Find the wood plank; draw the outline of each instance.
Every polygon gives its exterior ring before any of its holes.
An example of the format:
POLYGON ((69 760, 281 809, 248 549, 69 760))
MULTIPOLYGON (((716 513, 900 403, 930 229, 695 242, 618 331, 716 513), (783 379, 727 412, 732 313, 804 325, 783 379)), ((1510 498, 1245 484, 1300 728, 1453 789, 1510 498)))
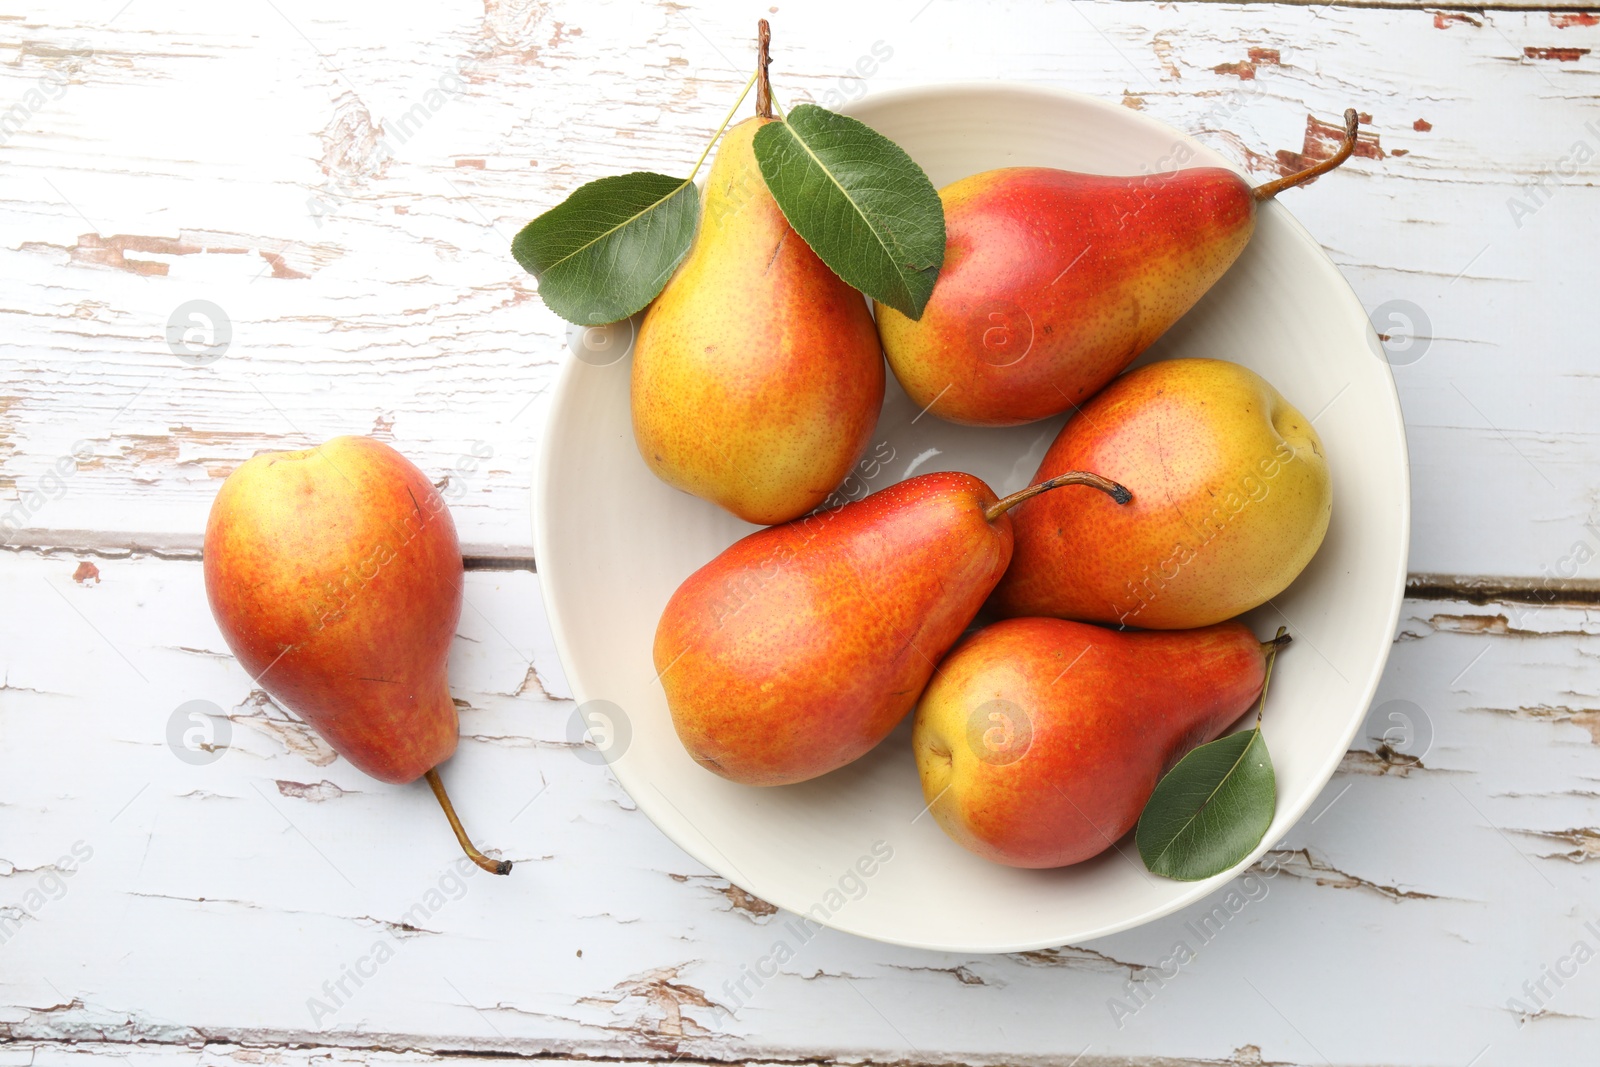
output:
POLYGON ((574 712, 544 627, 531 573, 474 573, 451 665, 465 741, 444 773, 474 834, 520 864, 510 878, 454 877, 455 846, 424 788, 382 786, 350 768, 254 692, 209 619, 195 562, 146 558, 96 561, 99 577, 79 576, 73 558, 14 555, 0 576, 0 916, 0 1062, 66 1063, 101 1047, 159 1063, 204 1050, 201 1062, 427 1062, 460 1054, 705 1060, 1061 1063, 1086 1049, 1082 1063, 1469 1063, 1582 1063, 1593 1051, 1592 973, 1557 986, 1542 976, 1584 941, 1593 949, 1600 812, 1599 614, 1585 608, 1409 600, 1370 727, 1320 801, 1255 874, 1185 912, 1091 944, 1010 956, 971 956, 894 948, 825 931, 802 943, 774 976, 754 980, 793 920, 701 868, 657 832, 569 731, 574 712), (191 699, 215 703, 230 733, 213 762, 184 762, 166 740, 175 715, 191 699), (1328 991, 1359 988, 1360 1026, 1348 998, 1328 991), (1522 986, 1545 981, 1537 1004, 1522 986))
MULTIPOLYGON (((588 178, 638 167, 683 171, 743 80, 751 26, 743 8, 455 2, 374 20, 356 6, 288 1, 250 15, 192 2, 73 13, 36 2, 16 17, 0 74, 0 95, 28 113, 3 144, 8 164, 0 182, 0 261, 13 284, 0 308, 0 513, 26 528, 16 542, 192 551, 218 481, 248 454, 356 432, 389 439, 449 487, 464 541, 475 555, 528 555, 527 495, 541 396, 566 352, 565 332, 505 252, 514 229, 588 178), (183 364, 164 341, 168 317, 192 299, 224 308, 234 335, 226 355, 206 367, 183 364), (57 483, 48 473, 82 441, 84 457, 57 483), (72 531, 100 531, 103 545, 73 542, 72 531), (381 130, 395 158, 374 154, 381 130)), ((954 77, 1063 86, 1118 100, 1199 135, 1260 176, 1272 174, 1318 143, 1318 126, 1352 102, 1373 116, 1366 155, 1288 204, 1328 248, 1370 310, 1388 306, 1432 324, 1396 371, 1409 423, 1416 511, 1413 570, 1539 580, 1592 536, 1600 380, 1589 365, 1584 296, 1595 288, 1600 195, 1584 153, 1599 150, 1600 27, 1571 11, 1437 10, 1289 4, 1109 3, 1005 7, 978 21, 943 0, 865 7, 835 1, 776 16, 776 74, 783 99, 831 102, 954 77)))

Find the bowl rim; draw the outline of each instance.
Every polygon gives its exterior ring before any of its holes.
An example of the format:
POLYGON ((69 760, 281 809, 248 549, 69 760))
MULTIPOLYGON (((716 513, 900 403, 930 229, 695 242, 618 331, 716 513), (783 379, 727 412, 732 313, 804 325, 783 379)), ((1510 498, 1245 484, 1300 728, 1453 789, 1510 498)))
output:
MULTIPOLYGON (((1142 913, 1082 930, 1018 941, 997 942, 960 938, 935 942, 881 934, 848 921, 848 911, 822 925, 870 940, 914 949, 989 954, 1031 951, 1100 938, 1154 921, 1202 900, 1251 868, 1283 839, 1268 835, 1242 861, 1227 870, 1204 880, 1173 884, 1184 888, 1142 913)), ((847 115, 869 100, 874 104, 941 100, 955 93, 999 96, 1020 94, 1054 99, 1118 115, 1119 121, 1133 121, 1190 146, 1203 164, 1246 173, 1190 134, 1153 117, 1096 96, 1074 90, 1006 81, 948 81, 876 92, 840 108, 847 115)), ((562 427, 579 360, 564 355, 553 386, 549 389, 535 455, 530 501, 535 567, 551 635, 564 669, 571 660, 568 638, 543 560, 551 543, 550 516, 539 505, 549 485, 556 437, 562 427)), ((710 870, 737 885, 739 878, 708 837, 688 823, 656 788, 646 789, 647 782, 631 782, 610 762, 608 768, 642 813, 674 844, 710 870)), ((1411 479, 1404 416, 1391 365, 1382 359, 1386 389, 1382 394, 1388 405, 1384 412, 1399 428, 1399 497, 1397 571, 1391 577, 1387 629, 1392 635, 1398 623, 1406 586, 1411 528, 1411 479)), ((1324 248, 1276 198, 1260 207, 1288 226, 1291 235, 1315 250, 1327 304, 1360 315, 1374 356, 1384 351, 1355 291, 1324 248)), ((1327 788, 1364 719, 1353 715, 1341 741, 1311 776, 1317 783, 1298 803, 1286 806, 1281 794, 1272 822, 1291 830, 1327 788)), ((806 905, 782 888, 739 886, 794 914, 804 914, 806 905)), ((1390 640, 1372 665, 1362 690, 1362 703, 1369 711, 1394 644, 1390 640)), ((577 705, 589 699, 579 678, 569 672, 567 678, 577 705)))

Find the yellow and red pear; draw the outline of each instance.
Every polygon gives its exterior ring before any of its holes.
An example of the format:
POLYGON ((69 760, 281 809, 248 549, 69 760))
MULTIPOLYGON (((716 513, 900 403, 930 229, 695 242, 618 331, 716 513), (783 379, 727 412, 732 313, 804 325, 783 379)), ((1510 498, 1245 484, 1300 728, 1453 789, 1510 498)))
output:
POLYGON ((1042 615, 1155 629, 1179 629, 1208 625, 1246 612, 1282 592, 1308 564, 1324 538, 1331 517, 1332 489, 1323 443, 1309 421, 1258 374, 1230 361, 1179 359, 1155 362, 1121 376, 1066 423, 1042 461, 1035 479, 1066 470, 1095 469, 1129 487, 1134 499, 1127 508, 1100 508, 1097 500, 1055 494, 1029 501, 1015 510, 1016 558, 991 600, 993 610, 1009 617, 1042 615))
POLYGON ((933 473, 909 479, 857 501, 745 536, 684 581, 670 600, 657 626, 653 656, 677 733, 691 756, 703 766, 731 780, 752 785, 783 785, 811 779, 854 761, 880 742, 913 706, 941 657, 970 623, 1011 559, 1012 537, 1007 508, 1034 494, 1060 486, 1089 485, 1126 500, 1126 491, 1092 474, 1074 472, 999 500, 983 481, 962 473, 933 473))
POLYGON ((958 424, 1005 426, 1046 418, 1080 405, 1131 363, 1199 300, 1239 256, 1253 234, 1259 203, 1341 164, 1353 151, 1358 116, 1348 111, 1345 141, 1336 155, 1301 172, 1254 188, 1232 170, 1210 167, 1128 176, 1103 176, 1038 167, 1001 168, 966 177, 940 191, 946 214, 947 252, 929 303, 918 321, 880 303, 876 319, 890 367, 915 404, 958 424))
POLYGON ((302 451, 257 454, 226 479, 210 510, 203 550, 205 589, 216 623, 229 647, 257 685, 315 729, 335 751, 373 778, 399 784, 426 777, 469 857, 492 873, 509 873, 510 862, 490 860, 470 845, 445 794, 436 768, 453 754, 458 742, 458 717, 448 686, 447 659, 462 605, 463 563, 454 525, 442 496, 423 473, 396 450, 370 438, 345 436, 302 451))
POLYGON ((764 183, 751 145, 756 131, 771 119, 756 117, 728 129, 707 179, 700 230, 683 264, 646 312, 635 347, 631 387, 633 427, 639 451, 652 472, 669 484, 718 504, 746 521, 772 525, 814 510, 842 482, 865 451, 882 403, 886 376, 877 333, 865 299, 830 270, 790 226, 764 183))
POLYGON ((1059 619, 1021 618, 998 622, 967 639, 946 658, 918 704, 912 739, 924 796, 937 823, 958 843, 993 862, 1025 868, 1060 867, 1097 856, 1133 828, 1161 776, 1192 748, 1220 736, 1261 694, 1271 642, 1264 644, 1236 621, 1182 632, 1120 632, 1059 619))

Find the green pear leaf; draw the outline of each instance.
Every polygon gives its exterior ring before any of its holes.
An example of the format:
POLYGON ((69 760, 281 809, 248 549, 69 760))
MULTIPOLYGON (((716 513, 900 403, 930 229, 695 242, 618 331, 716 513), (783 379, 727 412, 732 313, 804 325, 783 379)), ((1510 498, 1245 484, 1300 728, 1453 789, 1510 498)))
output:
POLYGON ((1193 749, 1160 780, 1140 816, 1135 841, 1149 871, 1181 881, 1201 880, 1226 871, 1241 862, 1261 841, 1273 818, 1276 802, 1275 774, 1260 727, 1233 734, 1193 749))
POLYGON ((562 203, 529 222, 512 241, 512 253, 520 265, 539 280, 539 294, 549 308, 567 321, 581 325, 597 325, 624 319, 646 306, 659 293, 690 247, 698 218, 699 194, 694 182, 647 171, 597 179, 578 188, 562 203))
POLYGON ((900 147, 859 121, 808 103, 795 107, 782 121, 765 124, 754 136, 753 149, 768 188, 792 228, 839 277, 868 296, 915 319, 920 318, 943 261, 946 240, 942 202, 927 175, 900 147))

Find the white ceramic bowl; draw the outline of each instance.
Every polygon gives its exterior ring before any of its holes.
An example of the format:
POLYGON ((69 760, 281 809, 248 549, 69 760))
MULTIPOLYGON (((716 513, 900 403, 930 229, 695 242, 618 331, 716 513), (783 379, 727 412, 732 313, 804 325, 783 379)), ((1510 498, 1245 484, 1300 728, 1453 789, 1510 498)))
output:
MULTIPOLYGON (((538 573, 558 649, 578 701, 609 700, 624 717, 611 768, 643 812, 693 857, 753 894, 851 933, 903 945, 972 952, 1025 950, 1094 938, 1163 916, 1218 889, 1232 874, 1193 884, 1164 880, 1144 871, 1130 837, 1090 862, 1049 872, 994 866, 960 848, 926 815, 909 743, 909 720, 866 758, 815 781, 771 790, 734 785, 695 765, 678 742, 650 658, 657 617, 679 582, 752 527, 655 479, 636 452, 629 416, 629 358, 568 358, 553 392, 535 478, 533 508, 538 573)), ((1409 529, 1408 471, 1401 411, 1383 351, 1351 289, 1314 239, 1276 202, 1264 205, 1252 243, 1224 279, 1141 360, 1193 355, 1235 360, 1261 373, 1316 425, 1328 452, 1335 498, 1331 527, 1318 556, 1287 592, 1246 619, 1264 636, 1286 623, 1297 641, 1276 667, 1264 728, 1278 775, 1277 817, 1247 867, 1286 833, 1324 788, 1364 718, 1391 645, 1405 579, 1409 529)), ((975 172, 1013 164, 1117 174, 1168 167, 1180 144, 1194 153, 1187 165, 1227 165, 1227 161, 1184 134, 1129 109, 1076 94, 988 83, 883 93, 853 106, 852 113, 904 147, 939 187, 975 172)), ((1063 419, 1005 430, 961 428, 918 413, 891 378, 877 435, 896 455, 872 489, 916 473, 953 468, 981 476, 1001 495, 1025 485, 1063 419)))

